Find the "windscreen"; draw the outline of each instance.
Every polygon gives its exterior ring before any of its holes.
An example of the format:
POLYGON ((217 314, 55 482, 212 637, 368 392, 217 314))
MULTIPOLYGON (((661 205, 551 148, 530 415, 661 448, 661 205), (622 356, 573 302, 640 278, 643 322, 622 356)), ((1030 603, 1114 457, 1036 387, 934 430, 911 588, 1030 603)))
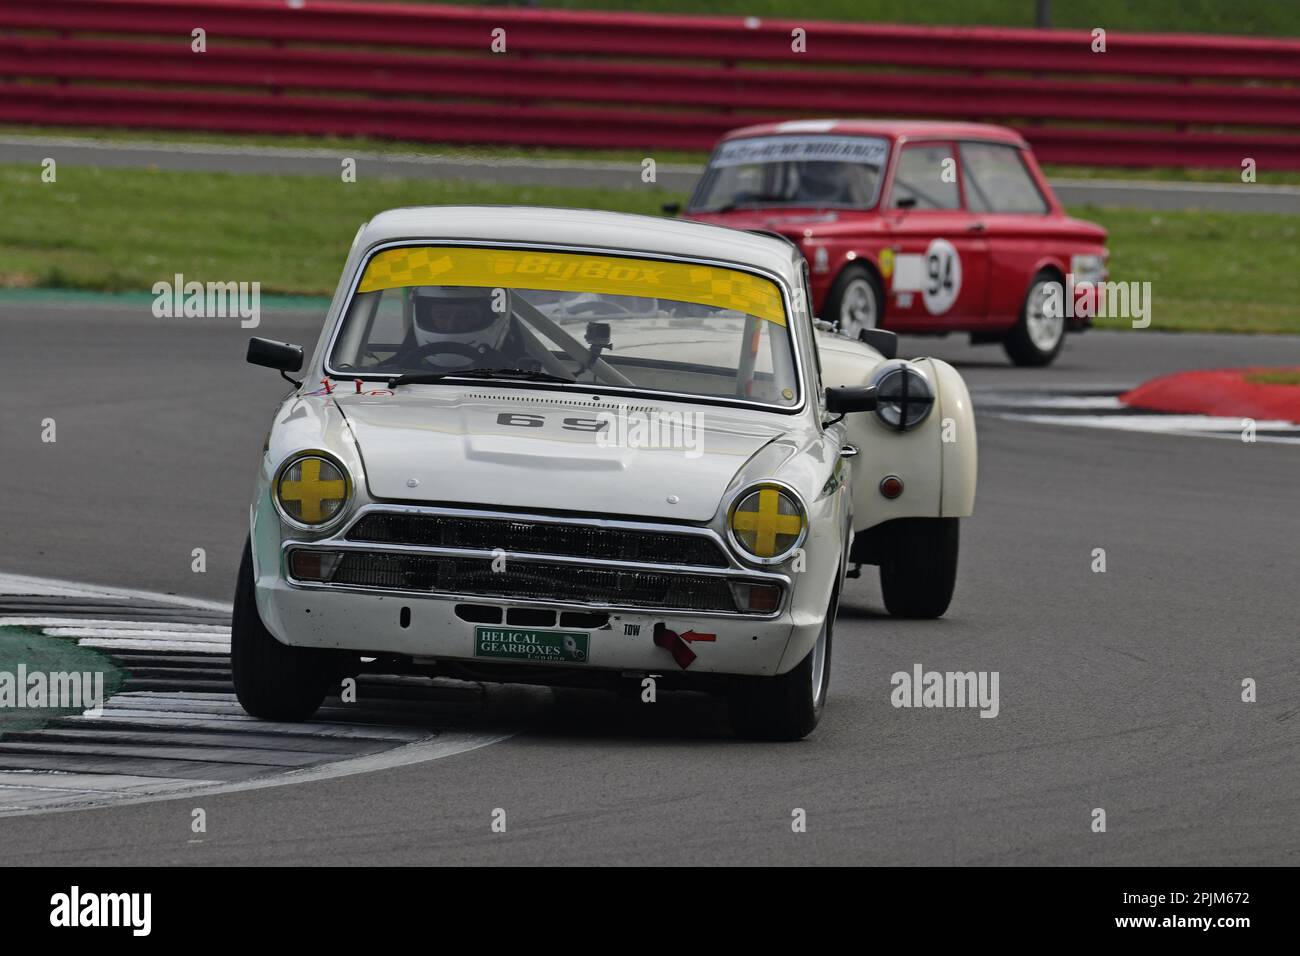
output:
POLYGON ((718 212, 741 208, 779 205, 824 207, 869 208, 876 203, 889 146, 884 139, 859 136, 794 136, 786 135, 732 140, 722 143, 715 152, 690 204, 693 212, 718 212))
POLYGON ((550 385, 600 386, 755 402, 790 408, 800 401, 792 341, 781 291, 772 280, 743 271, 714 265, 549 251, 404 245, 373 254, 347 307, 330 356, 328 370, 337 377, 434 373, 524 373, 550 385))

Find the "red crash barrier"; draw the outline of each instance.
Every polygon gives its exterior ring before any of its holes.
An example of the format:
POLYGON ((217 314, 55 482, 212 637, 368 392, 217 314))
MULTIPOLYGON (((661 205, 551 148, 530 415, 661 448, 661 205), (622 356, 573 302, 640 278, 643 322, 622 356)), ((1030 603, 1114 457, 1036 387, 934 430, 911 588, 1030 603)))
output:
POLYGON ((1300 41, 1207 36, 1107 34, 1103 53, 1089 32, 978 28, 943 28, 519 9, 364 4, 307 0, 0 0, 0 122, 377 136, 433 141, 704 150, 725 130, 753 121, 831 115, 928 117, 1000 122, 1020 129, 1045 161, 1097 165, 1239 166, 1247 156, 1266 168, 1300 169, 1300 41), (193 30, 205 30, 206 52, 191 50, 193 30))

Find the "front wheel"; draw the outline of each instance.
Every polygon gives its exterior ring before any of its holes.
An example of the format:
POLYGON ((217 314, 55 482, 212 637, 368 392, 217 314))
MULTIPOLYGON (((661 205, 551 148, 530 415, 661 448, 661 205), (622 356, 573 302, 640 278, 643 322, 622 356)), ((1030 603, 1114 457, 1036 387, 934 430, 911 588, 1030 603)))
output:
POLYGON ((237 698, 247 713, 256 718, 279 721, 296 721, 308 719, 318 710, 326 695, 329 673, 323 652, 314 649, 291 647, 279 642, 263 624, 256 606, 250 545, 246 544, 240 566, 232 617, 231 646, 232 676, 237 698))
POLYGON ((959 545, 959 523, 957 518, 909 518, 895 521, 880 563, 880 580, 885 606, 890 614, 897 617, 926 619, 941 617, 948 609, 955 587, 959 545))
POLYGON ((851 265, 844 269, 836 279, 827 296, 825 312, 823 317, 835 323, 840 333, 854 339, 861 339, 864 332, 879 327, 882 315, 883 293, 878 279, 865 266, 851 265))
POLYGON ((833 596, 816 643, 801 662, 785 674, 774 677, 740 679, 731 696, 730 710, 733 729, 738 736, 756 740, 785 741, 799 740, 811 733, 819 721, 824 708, 829 681, 833 625, 837 610, 838 588, 833 596))
POLYGON ((1039 367, 1049 365, 1061 350, 1065 335, 1063 288, 1060 278, 1055 272, 1045 270, 1035 275, 1025 299, 1020 320, 1004 340, 1004 349, 1014 364, 1020 366, 1039 367), (1053 305, 1053 296, 1057 301, 1053 305))

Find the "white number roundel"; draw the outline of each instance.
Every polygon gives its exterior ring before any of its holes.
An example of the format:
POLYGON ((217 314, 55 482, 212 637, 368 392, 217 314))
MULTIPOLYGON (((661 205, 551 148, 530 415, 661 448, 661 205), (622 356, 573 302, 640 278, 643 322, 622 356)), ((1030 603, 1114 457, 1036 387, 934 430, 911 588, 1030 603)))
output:
POLYGON ((925 255, 924 270, 923 301, 929 314, 940 315, 950 310, 959 296, 962 280, 961 260, 954 246, 945 239, 935 238, 929 245, 925 255))

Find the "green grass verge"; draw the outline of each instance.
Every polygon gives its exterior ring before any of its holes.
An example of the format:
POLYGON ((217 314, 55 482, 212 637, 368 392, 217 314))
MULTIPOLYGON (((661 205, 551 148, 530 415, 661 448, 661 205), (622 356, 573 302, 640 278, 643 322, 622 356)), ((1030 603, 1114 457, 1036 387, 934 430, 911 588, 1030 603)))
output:
POLYGON ((349 185, 328 177, 255 175, 61 167, 57 183, 42 183, 33 167, 0 167, 0 285, 144 292, 177 271, 191 277, 214 277, 261 282, 263 292, 314 295, 331 294, 357 226, 384 208, 425 204, 484 203, 588 207, 657 214, 663 201, 684 196, 655 190, 598 190, 362 177, 349 185))
MULTIPOLYGON (((396 206, 453 203, 493 203, 584 207, 657 214, 663 200, 683 200, 683 195, 651 188, 643 190, 588 189, 372 178, 349 184, 328 177, 248 175, 61 167, 57 184, 44 184, 31 166, 0 166, 0 286, 147 292, 155 282, 179 272, 193 279, 261 281, 264 294, 330 295, 357 226, 375 212, 396 206)), ((1294 250, 1300 230, 1300 216, 1079 209, 1074 212, 1109 228, 1112 277, 1118 281, 1151 281, 1154 329, 1300 333, 1300 272, 1294 269, 1294 250)), ((1097 324, 1126 327, 1128 322, 1103 320, 1097 324)))
MULTIPOLYGON (((75 639, 43 636, 38 629, 21 627, 0 627, 0 682, 11 681, 16 683, 20 665, 25 665, 26 673, 102 673, 104 701, 117 692, 124 681, 124 673, 111 659, 92 649, 78 645, 75 639)), ((24 707, 0 706, 0 737, 7 732, 36 729, 57 717, 79 714, 81 709, 35 709, 24 707)), ((26 688, 16 686, 7 692, 26 696, 26 688)), ((0 700, 4 700, 5 690, 0 689, 0 700)))
MULTIPOLYGON (((1109 230, 1111 278, 1116 281, 1148 281, 1152 284, 1152 329, 1211 332, 1300 333, 1300 270, 1295 270, 1295 247, 1300 238, 1300 217, 1265 214, 1148 211, 1085 208, 1072 210, 1075 215, 1098 222, 1109 230)), ((1097 319, 1097 327, 1130 328, 1129 320, 1097 319)))
MULTIPOLYGON (((538 0, 541 8, 596 9, 639 12, 737 15, 796 20, 891 22, 924 25, 949 25, 1034 26, 1034 0, 929 0, 923 4, 908 0, 811 0, 798 4, 785 0, 580 0, 538 0)), ((1281 0, 1244 4, 1229 0, 1096 0, 1083 3, 1058 2, 1052 3, 1052 27, 1090 29, 1097 27, 1118 31, 1234 33, 1267 36, 1300 36, 1300 5, 1281 0)), ((479 5, 498 5, 500 0, 468 0, 479 5)), ((404 0, 404 2, 428 3, 434 0, 404 0)))
POLYGON ((1246 376, 1247 381, 1259 384, 1273 385, 1300 386, 1300 369, 1279 369, 1250 374, 1246 376))

